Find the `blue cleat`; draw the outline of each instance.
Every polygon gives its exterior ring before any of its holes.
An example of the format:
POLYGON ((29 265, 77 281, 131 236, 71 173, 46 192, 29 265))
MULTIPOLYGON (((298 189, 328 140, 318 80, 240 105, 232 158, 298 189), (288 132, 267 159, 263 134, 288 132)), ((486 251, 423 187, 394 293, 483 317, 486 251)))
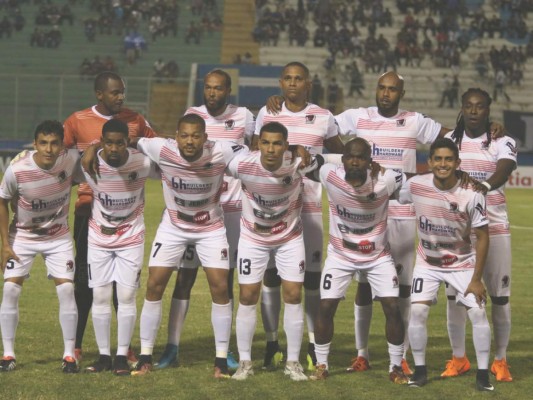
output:
POLYGON ((236 360, 232 352, 228 352, 227 357, 227 365, 229 369, 234 370, 238 369, 239 368, 239 364, 236 360))
POLYGON ((171 344, 167 344, 164 351, 159 360, 159 361, 155 366, 156 369, 164 369, 177 362, 178 350, 178 346, 176 345, 171 344))

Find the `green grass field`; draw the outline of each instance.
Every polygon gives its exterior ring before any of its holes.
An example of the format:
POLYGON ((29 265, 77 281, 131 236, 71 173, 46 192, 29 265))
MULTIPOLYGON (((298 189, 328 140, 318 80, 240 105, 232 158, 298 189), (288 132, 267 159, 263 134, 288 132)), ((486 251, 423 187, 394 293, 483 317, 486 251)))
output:
MULTIPOLYGON (((322 382, 293 382, 283 375, 283 371, 261 372, 264 338, 259 318, 253 351, 256 375, 244 383, 230 380, 217 381, 212 378, 212 364, 214 357, 214 344, 210 321, 210 298, 205 279, 201 273, 193 291, 191 305, 182 338, 179 366, 140 377, 115 377, 111 373, 66 375, 61 372, 62 341, 58 318, 58 306, 53 284, 46 280, 42 261, 40 257, 34 266, 31 279, 26 282, 20 303, 20 318, 16 344, 18 362, 16 371, 0 374, 0 399, 237 399, 244 398, 269 399, 332 399, 357 398, 380 399, 462 399, 466 398, 525 399, 531 398, 529 386, 533 386, 532 370, 533 364, 533 327, 530 321, 532 307, 527 299, 532 278, 531 243, 533 236, 533 204, 530 190, 508 190, 513 239, 513 327, 508 356, 514 383, 495 383, 496 393, 480 393, 475 390, 475 372, 471 371, 464 376, 446 381, 437 379, 451 353, 446 330, 444 298, 441 293, 440 302, 432 308, 429 320, 429 339, 427 355, 430 383, 420 390, 394 385, 388 381, 388 359, 384 334, 384 322, 380 307, 376 304, 371 331, 371 370, 364 373, 348 374, 344 372, 354 354, 353 309, 354 286, 350 290, 346 301, 341 303, 335 321, 335 332, 330 359, 331 378, 322 382)), ((147 191, 147 249, 153 238, 163 206, 160 183, 150 182, 147 191)), ((91 321, 85 335, 83 369, 96 359, 97 351, 91 321)), ((163 321, 154 355, 157 360, 166 341, 166 325, 171 289, 166 291, 163 321)), ((147 273, 146 267, 143 272, 143 284, 138 294, 138 315, 141 309, 147 273)), ((467 338, 467 351, 474 366, 475 356, 470 334, 467 338)), ((139 336, 136 328, 133 340, 133 347, 139 350, 139 336)), ((236 352, 236 341, 232 338, 231 349, 236 352)), ((303 348, 308 344, 305 334, 303 348)), ((117 341, 114 331, 111 338, 117 341)), ((304 350, 300 359, 304 362, 304 350)))

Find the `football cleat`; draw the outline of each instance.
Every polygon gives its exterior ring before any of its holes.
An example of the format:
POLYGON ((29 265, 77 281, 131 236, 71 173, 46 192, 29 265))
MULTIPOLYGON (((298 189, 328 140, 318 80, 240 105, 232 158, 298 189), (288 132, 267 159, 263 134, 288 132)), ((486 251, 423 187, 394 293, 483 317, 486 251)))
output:
POLYGON ((404 357, 401 362, 401 366, 404 374, 407 376, 409 376, 413 374, 412 370, 411 370, 409 365, 406 359, 404 357))
POLYGON ((135 368, 138 362, 138 358, 136 357, 135 353, 131 347, 128 348, 127 357, 127 361, 130 368, 135 368))
POLYGON ((228 352, 227 357, 227 364, 228 368, 232 370, 236 370, 239 366, 239 364, 236 360, 233 353, 232 352, 228 352))
POLYGON ((309 343, 308 346, 308 351, 306 359, 307 361, 307 370, 310 371, 315 371, 315 367, 317 363, 317 361, 315 351, 315 347, 314 343, 309 343))
POLYGON ((470 363, 466 355, 463 357, 458 357, 452 356, 452 360, 448 360, 447 362, 445 371, 441 375, 441 377, 455 377, 464 374, 469 371, 471 367, 470 363))
POLYGON ((235 380, 241 380, 239 381, 245 380, 249 377, 254 375, 254 373, 252 363, 250 360, 241 360, 239 363, 239 367, 235 373, 236 374, 233 374, 231 378, 235 380))
POLYGON ((282 352, 278 349, 277 351, 270 353, 272 352, 267 351, 265 355, 263 367, 261 368, 268 370, 274 370, 278 368, 281 364, 283 360, 284 356, 282 352))
POLYGON ((163 353, 160 358, 158 363, 155 364, 155 368, 158 369, 164 369, 177 362, 178 350, 178 346, 176 345, 171 344, 167 344, 163 353))
POLYGON ((85 369, 86 372, 93 373, 98 373, 106 371, 110 371, 112 368, 112 360, 110 355, 100 355, 98 360, 90 366, 85 369))
POLYGON ((287 361, 286 364, 284 371, 284 374, 290 377, 291 380, 296 381, 307 381, 308 377, 304 374, 302 365, 297 361, 287 361))
POLYGON ((145 375, 149 373, 153 368, 152 361, 152 356, 150 355, 144 355, 140 354, 139 360, 134 370, 132 372, 131 370, 131 375, 136 376, 145 375))
POLYGON ((352 365, 345 370, 348 372, 363 372, 368 370, 372 368, 371 367, 367 359, 361 356, 357 356, 357 357, 352 359, 352 365))
POLYGON ((63 373, 77 373, 79 372, 79 368, 77 364, 77 360, 74 357, 68 356, 63 359, 62 365, 62 369, 63 373))
POLYGON ((477 371, 476 382, 476 389, 479 391, 494 391, 494 385, 490 384, 488 371, 486 370, 479 370, 477 371))
POLYGON ((3 357, 0 361, 0 372, 7 372, 12 371, 16 369, 16 360, 15 358, 10 356, 5 356, 7 357, 3 357))
POLYGON ((509 371, 510 367, 507 363, 505 358, 504 358, 500 360, 495 359, 491 367, 491 371, 495 376, 497 381, 506 382, 511 382, 513 379, 509 371))
POLYGON ((427 376, 427 371, 425 367, 423 367, 423 370, 418 370, 415 366, 415 371, 413 375, 409 378, 407 383, 408 387, 412 387, 416 388, 421 387, 427 384, 428 381, 427 376))
POLYGON ((117 355, 115 358, 113 366, 113 374, 117 376, 129 376, 131 372, 127 357, 127 356, 120 355, 122 356, 117 355))
POLYGON ((389 374, 389 380, 395 384, 402 384, 400 385, 406 384, 409 382, 409 378, 405 375, 401 366, 393 366, 392 370, 389 374))
POLYGON ((315 381, 328 379, 329 373, 327 368, 325 364, 318 364, 315 366, 315 370, 313 374, 309 376, 309 379, 315 381))
POLYGON ((231 378, 231 376, 227 367, 226 368, 222 367, 215 366, 214 369, 214 378, 217 379, 227 379, 231 378))

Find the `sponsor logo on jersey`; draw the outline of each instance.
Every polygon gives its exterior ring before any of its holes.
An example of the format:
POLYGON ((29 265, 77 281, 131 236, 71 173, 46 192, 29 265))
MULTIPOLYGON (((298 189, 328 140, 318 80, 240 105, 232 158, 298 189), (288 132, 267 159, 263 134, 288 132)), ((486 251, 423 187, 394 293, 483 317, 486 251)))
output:
POLYGON ((197 200, 188 200, 180 198, 179 198, 175 196, 174 199, 176 204, 180 206, 187 207, 200 207, 205 205, 209 203, 209 198, 197 200))
POLYGON ((336 205, 336 209, 337 213, 338 216, 343 218, 344 219, 356 222, 370 222, 374 221, 375 217, 375 213, 367 214, 359 214, 351 212, 347 209, 338 205, 336 205))
POLYGON ((373 230, 374 226, 372 226, 364 228, 360 228, 352 227, 342 224, 337 224, 337 225, 340 232, 343 233, 351 234, 362 235, 370 233, 373 230))
POLYGON ((429 250, 446 249, 454 249, 456 244, 452 243, 432 242, 423 239, 420 240, 422 247, 429 250))
POLYGON ((210 216, 209 212, 205 211, 201 211, 201 212, 196 213, 193 218, 193 221, 198 224, 203 224, 210 220, 210 216))
POLYGON ((506 146, 510 149, 512 154, 515 155, 516 155, 517 151, 516 147, 510 142, 506 142, 506 146))
POLYGON ((266 220, 274 220, 279 219, 286 215, 288 212, 288 210, 284 210, 278 213, 269 213, 262 210, 256 209, 254 207, 253 212, 255 217, 266 220))
POLYGON ((236 145, 232 146, 232 148, 233 152, 237 152, 244 148, 244 146, 242 145, 236 145))
POLYGON ((452 236, 455 234, 455 228, 445 225, 438 225, 431 222, 428 218, 424 216, 420 216, 419 221, 419 230, 426 232, 432 232, 452 236))
POLYGON ((59 207, 64 205, 68 199, 70 195, 70 192, 63 196, 58 198, 47 201, 40 199, 34 200, 33 199, 31 203, 32 211, 35 211, 47 209, 51 209, 59 207))
POLYGON ((271 228, 271 233, 274 234, 278 234, 284 231, 287 227, 287 223, 282 221, 281 221, 277 223, 271 228))
POLYGON ((137 198, 136 196, 126 198, 116 199, 105 193, 99 191, 98 195, 98 199, 103 207, 107 209, 124 209, 129 207, 134 204, 137 198))
POLYGON ((173 188, 183 192, 187 192, 192 194, 196 194, 207 193, 211 191, 212 187, 212 183, 189 183, 182 179, 173 177, 171 183, 173 188))
POLYGON ((477 203, 475 207, 476 210, 484 217, 486 217, 486 210, 484 206, 482 204, 478 203, 477 203))
POLYGON ((235 120, 231 119, 224 121, 224 125, 226 130, 230 130, 234 128, 235 124, 235 120))
POLYGON ((439 258, 440 257, 427 257, 426 260, 427 263, 434 266, 442 266, 451 265, 458 261, 458 257, 456 256, 451 254, 447 254, 439 258))
POLYGON ((52 236, 59 232, 62 228, 62 225, 58 224, 56 224, 48 228, 34 228, 30 230, 33 233, 40 236, 52 236))
POLYGON ((257 193, 252 193, 252 197, 253 199, 258 205, 266 207, 274 207, 280 205, 286 204, 289 199, 289 196, 284 196, 280 198, 268 199, 264 198, 264 197, 257 193))
POLYGON ((372 156, 377 158, 380 160, 402 160, 403 156, 404 150, 399 148, 390 148, 378 147, 376 144, 372 143, 372 156))
POLYGON ((305 116, 305 123, 308 124, 314 124, 314 123, 316 119, 316 115, 309 114, 305 116))

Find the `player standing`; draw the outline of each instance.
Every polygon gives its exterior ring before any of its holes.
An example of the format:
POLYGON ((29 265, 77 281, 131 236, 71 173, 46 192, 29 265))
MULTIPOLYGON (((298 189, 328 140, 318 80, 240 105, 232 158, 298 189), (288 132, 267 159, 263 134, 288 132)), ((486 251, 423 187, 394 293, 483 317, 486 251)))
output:
POLYGON ((241 234, 238 251, 238 275, 240 291, 239 304, 236 319, 236 329, 239 354, 239 368, 231 378, 243 381, 253 374, 251 351, 257 316, 256 307, 261 289, 261 285, 270 257, 274 257, 281 281, 285 306, 284 319, 284 327, 287 338, 287 360, 284 373, 295 381, 308 380, 299 361, 299 357, 304 327, 304 315, 301 303, 301 294, 306 267, 304 243, 302 233, 302 223, 300 217, 303 201, 303 176, 307 170, 299 169, 299 162, 292 162, 290 153, 288 152, 287 129, 279 122, 270 122, 261 127, 258 140, 259 151, 235 158, 228 167, 228 171, 236 178, 240 179, 243 192, 243 208, 241 222, 241 234))
MULTIPOLYGON (((270 113, 265 106, 259 111, 256 122, 256 133, 253 143, 257 143, 259 133, 262 126, 269 122, 276 121, 286 126, 288 133, 288 142, 294 145, 302 145, 313 155, 322 153, 324 148, 333 153, 342 153, 343 147, 333 115, 329 111, 307 101, 311 88, 311 80, 308 68, 300 62, 291 62, 284 67, 279 81, 284 98, 279 114, 270 113)), ((321 197, 322 191, 320 183, 304 178, 304 186, 302 216, 306 267, 304 284, 305 302, 305 311, 309 337, 308 354, 308 368, 313 369, 316 362, 314 350, 314 321, 320 300, 320 277, 322 262, 323 234, 321 197)), ((278 344, 278 335, 279 315, 281 307, 280 296, 280 281, 275 268, 270 268, 266 271, 264 284, 262 289, 261 306, 263 321, 267 342, 264 363, 264 367, 273 367, 283 359, 278 344)))
POLYGON ((322 166, 319 173, 319 178, 327 193, 329 202, 329 237, 328 252, 321 278, 321 300, 315 324, 315 331, 317 364, 315 373, 310 378, 314 380, 322 380, 328 377, 328 359, 334 328, 334 317, 340 300, 344 298, 347 289, 355 274, 363 275, 371 286, 373 293, 380 299, 386 319, 386 333, 390 358, 389 379, 395 384, 406 384, 408 379, 402 370, 401 363, 404 351, 404 328, 399 308, 399 284, 387 237, 387 212, 390 196, 400 188, 404 177, 400 171, 390 169, 381 174, 377 178, 373 178, 369 169, 372 162, 370 145, 363 138, 355 138, 345 144, 342 160, 343 166, 328 164, 322 166))
MULTIPOLYGON (((504 186, 512 172, 516 167, 517 156, 515 140, 506 136, 493 141, 488 131, 491 99, 488 93, 478 88, 470 88, 462 96, 461 114, 456 129, 447 135, 459 145, 462 170, 467 172, 471 177, 481 182, 479 189, 486 193, 487 211, 489 225, 490 245, 484 270, 483 278, 492 302, 492 317, 495 346, 495 357, 491 370, 497 381, 513 381, 506 358, 506 352, 509 342, 511 327, 511 313, 509 299, 511 288, 511 241, 504 186)), ((461 375, 470 369, 470 363, 465 354, 465 335, 466 313, 464 309, 456 304, 453 290, 448 295, 448 329, 453 355, 441 376, 446 377, 461 375)))
POLYGON ((4 353, 0 365, 0 371, 5 372, 16 369, 16 359, 14 347, 15 336, 19 318, 19 301, 24 281, 29 275, 35 257, 40 253, 45 261, 48 276, 54 281, 59 302, 59 319, 62 331, 64 344, 63 364, 62 368, 64 373, 75 373, 79 371, 74 355, 75 334, 78 314, 75 306, 73 281, 75 269, 73 247, 68 224, 71 185, 83 179, 79 166, 79 156, 76 150, 66 151, 63 144, 64 131, 61 123, 54 121, 44 121, 37 126, 34 135, 34 150, 21 153, 7 168, 0 186, 0 234, 2 245, 0 264, 4 277, 3 295, 0 310, 0 321, 4 353), (9 208, 10 204, 14 212, 12 223, 9 226, 9 208))
MULTIPOLYGON (((204 78, 204 105, 187 109, 186 114, 197 114, 205 120, 206 130, 209 140, 214 141, 230 141, 241 145, 251 143, 255 125, 255 119, 252 113, 246 108, 228 104, 232 84, 230 75, 223 70, 215 69, 206 74, 204 78)), ((167 344, 156 368, 164 368, 176 361, 181 334, 189 306, 191 290, 195 281, 199 265, 199 261, 192 245, 185 253, 182 267, 178 271, 169 314, 168 335, 167 344)), ((237 248, 239 237, 239 223, 242 209, 240 185, 239 181, 229 176, 225 176, 220 201, 224 214, 224 224, 226 229, 229 246, 229 254, 228 295, 233 308, 233 272, 236 265, 237 248)), ((228 367, 233 368, 239 367, 231 353, 228 353, 228 367)))
POLYGON ((153 165, 148 158, 138 151, 128 148, 129 138, 128 126, 120 120, 111 119, 103 125, 100 145, 101 149, 97 155, 99 162, 99 176, 97 182, 84 170, 85 176, 93 194, 92 208, 89 223, 88 267, 89 287, 93 289, 92 319, 100 356, 96 362, 86 369, 89 372, 100 372, 113 369, 115 375, 129 375, 130 371, 127 361, 127 355, 137 316, 136 295, 143 263, 145 226, 144 221, 144 188, 147 177, 160 178, 153 165), (116 284, 118 302, 117 321, 118 340, 116 356, 113 364, 111 357, 110 329, 112 316, 110 303, 113 295, 113 284, 116 284))
POLYGON ((427 384, 426 349, 428 336, 427 331, 427 321, 429 309, 437 295, 440 284, 444 282, 456 290, 456 301, 465 307, 473 328, 473 339, 476 352, 478 368, 476 379, 477 390, 486 391, 495 390, 489 381, 488 368, 490 348, 490 329, 485 310, 486 291, 482 281, 483 270, 489 245, 488 222, 484 195, 469 188, 462 188, 455 172, 460 165, 459 152, 456 144, 448 138, 438 138, 430 147, 428 164, 432 173, 413 177, 402 187, 399 200, 401 203, 412 202, 416 213, 418 239, 417 256, 413 276, 411 300, 412 304, 409 325, 409 337, 415 365, 415 371, 407 384, 412 387, 419 387, 427 384), (471 231, 476 237, 475 249, 470 240, 471 231))
MULTIPOLYGON (((103 72, 96 76, 94 83, 94 90, 97 101, 97 105, 75 112, 64 121, 65 137, 65 147, 70 148, 75 148, 82 152, 91 144, 100 140, 103 125, 110 119, 118 119, 127 123, 130 137, 154 137, 155 133, 143 117, 138 113, 124 107, 125 95, 125 84, 120 76, 112 72, 103 72)), ((74 232, 73 233, 76 249, 75 297, 79 315, 76 337, 76 358, 81 361, 83 337, 93 299, 92 289, 88 287, 87 253, 88 222, 90 217, 92 198, 92 192, 87 184, 80 184, 78 191, 78 198, 75 205, 74 232)), ((134 360, 134 356, 132 352, 129 359, 134 360)))

